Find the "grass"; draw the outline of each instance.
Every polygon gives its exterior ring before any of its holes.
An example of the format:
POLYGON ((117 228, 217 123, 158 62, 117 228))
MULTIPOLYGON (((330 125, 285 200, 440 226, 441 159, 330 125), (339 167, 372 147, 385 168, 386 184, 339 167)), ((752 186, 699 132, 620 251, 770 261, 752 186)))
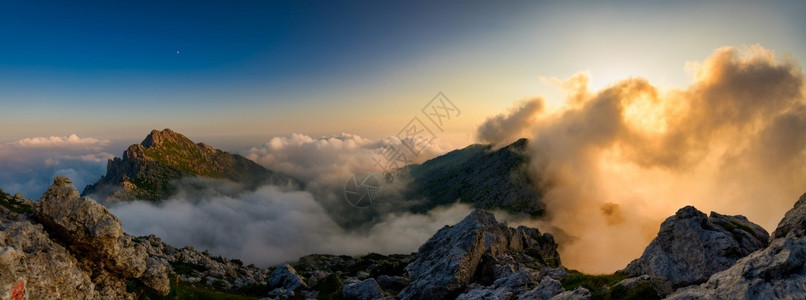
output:
POLYGON ((580 286, 588 289, 591 293, 592 299, 603 299, 607 300, 616 299, 627 299, 631 300, 644 299, 650 300, 655 299, 660 299, 659 295, 649 283, 645 283, 639 284, 631 289, 621 286, 615 284, 629 277, 621 274, 608 274, 594 275, 586 274, 573 270, 569 270, 569 274, 562 282, 563 287, 567 290, 573 290, 580 286))
POLYGON ((0 188, 0 205, 6 208, 15 213, 22 214, 33 213, 33 209, 30 205, 20 204, 16 203, 13 199, 13 196, 7 194, 2 190, 0 188))

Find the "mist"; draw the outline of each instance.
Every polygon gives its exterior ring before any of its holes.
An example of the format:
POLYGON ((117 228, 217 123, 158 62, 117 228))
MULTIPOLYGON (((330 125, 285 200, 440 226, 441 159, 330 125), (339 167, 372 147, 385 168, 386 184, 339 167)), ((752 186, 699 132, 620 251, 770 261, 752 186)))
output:
MULTIPOLYGON (((686 67, 692 72, 693 82, 685 88, 663 89, 641 78, 629 78, 597 91, 589 91, 587 76, 582 72, 564 82, 568 97, 559 109, 537 114, 534 122, 508 122, 522 126, 512 132, 529 132, 530 169, 538 179, 535 184, 545 191, 548 219, 527 224, 550 230, 555 227, 563 232, 557 233, 563 265, 592 273, 608 273, 622 268, 639 256, 658 231, 660 222, 685 205, 692 205, 705 212, 715 211, 725 214, 742 214, 771 232, 793 203, 806 189, 806 107, 803 72, 797 62, 791 57, 780 58, 771 51, 756 45, 747 47, 727 47, 718 49, 702 63, 688 63, 686 67)), ((507 115, 489 120, 479 128, 478 137, 485 137, 491 124, 522 115, 532 115, 535 110, 521 104, 507 115)))
MULTIPOLYGON (((444 225, 457 223, 472 210, 469 206, 458 204, 433 210, 425 214, 414 214, 403 212, 385 214, 375 222, 362 228, 344 229, 335 222, 328 211, 311 193, 274 186, 264 186, 252 191, 241 190, 238 185, 228 181, 202 178, 187 178, 176 185, 180 188, 175 196, 159 204, 143 201, 123 202, 110 205, 109 209, 123 221, 123 228, 128 234, 141 235, 155 234, 171 245, 177 247, 191 246, 230 258, 235 258, 264 267, 297 260, 301 256, 312 254, 335 254, 362 255, 372 252, 384 254, 415 252, 419 246, 444 225)), ((352 208, 356 215, 362 211, 358 208, 352 208)))

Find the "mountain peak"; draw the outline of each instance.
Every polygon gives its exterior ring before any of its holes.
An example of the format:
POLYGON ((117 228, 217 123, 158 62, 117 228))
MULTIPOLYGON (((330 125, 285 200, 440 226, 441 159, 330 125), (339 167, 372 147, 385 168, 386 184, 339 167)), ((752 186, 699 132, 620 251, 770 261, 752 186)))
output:
POLYGON ((189 176, 225 179, 244 184, 249 187, 256 187, 262 184, 273 184, 284 185, 294 182, 289 178, 275 173, 237 154, 231 154, 203 143, 195 143, 183 135, 166 128, 162 131, 154 130, 139 144, 132 145, 124 152, 123 156, 109 161, 106 174, 95 184, 87 186, 84 191, 85 195, 99 191, 103 191, 102 197, 117 194, 114 198, 124 200, 137 198, 157 201, 167 199, 175 189, 173 181, 189 176))
POLYGON ((187 137, 168 128, 166 128, 161 131, 156 130, 152 130, 148 136, 141 142, 141 145, 146 148, 150 148, 156 146, 162 145, 166 141, 171 141, 188 140, 187 137))

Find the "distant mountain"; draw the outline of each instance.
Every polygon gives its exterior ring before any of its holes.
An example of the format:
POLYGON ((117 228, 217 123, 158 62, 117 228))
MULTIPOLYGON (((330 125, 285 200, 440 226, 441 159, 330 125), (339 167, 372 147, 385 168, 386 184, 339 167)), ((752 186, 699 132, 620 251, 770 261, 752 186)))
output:
POLYGON ((230 180, 244 184, 248 187, 256 187, 263 184, 273 184, 286 185, 296 183, 293 179, 266 169, 250 160, 237 154, 231 154, 202 143, 195 143, 183 135, 168 129, 160 131, 154 130, 139 144, 132 145, 124 152, 122 157, 109 160, 106 174, 96 183, 86 187, 81 195, 98 194, 120 200, 141 199, 155 201, 164 200, 175 191, 174 181, 187 176, 197 176, 230 180))
POLYGON ((453 203, 457 201, 471 204, 477 208, 488 209, 498 208, 513 212, 524 213, 535 216, 542 216, 545 212, 545 205, 541 201, 542 192, 535 186, 532 176, 528 172, 529 157, 525 153, 528 139, 520 139, 514 143, 494 151, 492 145, 471 145, 463 149, 453 151, 425 162, 419 165, 412 165, 407 168, 410 182, 405 197, 409 199, 426 199, 424 203, 414 210, 427 210, 435 206, 453 203))

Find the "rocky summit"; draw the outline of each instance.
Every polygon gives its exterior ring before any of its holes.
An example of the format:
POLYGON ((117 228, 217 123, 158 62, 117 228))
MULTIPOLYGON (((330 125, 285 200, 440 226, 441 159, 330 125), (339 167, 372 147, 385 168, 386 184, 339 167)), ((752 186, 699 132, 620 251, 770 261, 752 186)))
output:
POLYGON ((741 258, 768 245, 769 234, 761 227, 751 222, 742 216, 727 216, 712 212, 709 217, 690 205, 681 209, 674 215, 663 222, 657 237, 647 247, 640 258, 636 259, 620 272, 632 277, 646 275, 666 279, 674 288, 705 282, 713 274, 728 268, 741 258))
POLYGON ((768 246, 741 259, 728 269, 717 273, 710 277, 707 282, 698 286, 682 289, 668 298, 673 299, 802 299, 806 299, 806 194, 803 194, 773 232, 772 240, 768 246))
POLYGON ((167 199, 175 190, 174 182, 184 177, 195 176, 230 180, 253 188, 262 184, 293 185, 297 182, 285 176, 266 169, 246 158, 217 149, 203 143, 195 143, 183 135, 168 129, 160 131, 154 130, 139 144, 131 145, 123 154, 122 158, 115 158, 108 161, 106 174, 97 182, 85 188, 82 195, 96 194, 101 198, 113 200, 126 200, 139 199, 157 201, 167 199))
POLYGON ((402 299, 450 299, 458 296, 463 299, 510 298, 526 292, 536 287, 547 273, 543 269, 560 267, 560 261, 556 243, 550 234, 541 234, 536 229, 521 227, 514 229, 497 222, 491 213, 477 209, 455 226, 443 228, 418 249, 415 261, 406 267, 412 283, 398 295, 402 299))

